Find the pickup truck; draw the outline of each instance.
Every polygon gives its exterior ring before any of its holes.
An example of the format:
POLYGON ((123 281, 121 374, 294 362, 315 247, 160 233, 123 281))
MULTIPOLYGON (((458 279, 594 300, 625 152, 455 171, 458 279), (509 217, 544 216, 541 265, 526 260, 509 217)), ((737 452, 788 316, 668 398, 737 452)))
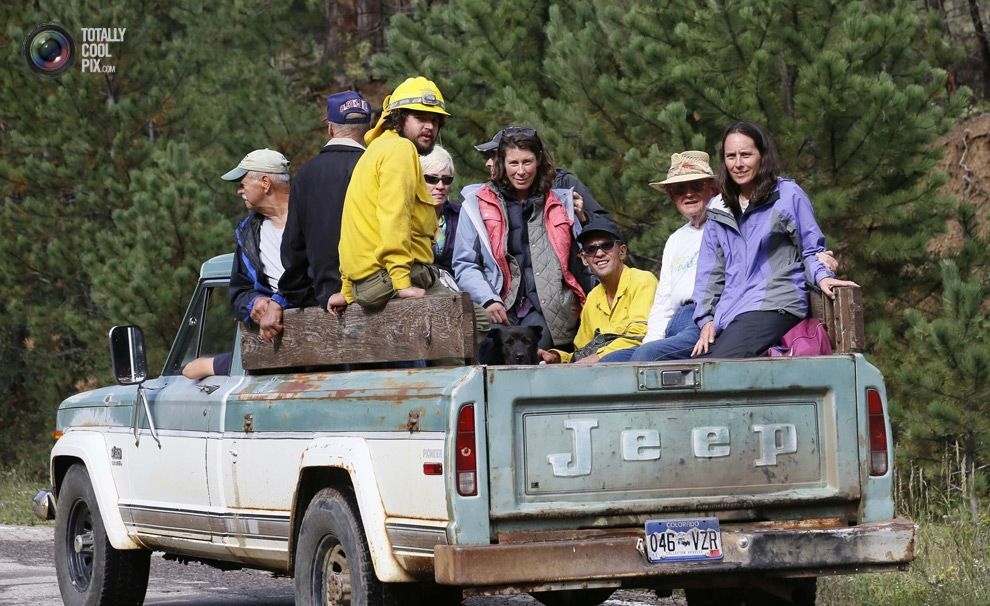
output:
MULTIPOLYGON (((244 370, 249 332, 239 335, 226 297, 231 254, 207 261, 160 377, 150 379, 140 329, 116 326, 109 337, 117 385, 66 398, 57 412, 57 439, 50 458, 51 486, 34 497, 35 514, 55 521, 55 562, 64 604, 141 604, 146 590, 151 552, 228 569, 247 567, 294 576, 298 605, 458 604, 465 596, 530 592, 546 605, 601 604, 617 587, 649 588, 662 595, 683 587, 688 604, 815 604, 817 576, 904 569, 914 557, 916 526, 895 514, 892 496, 892 444, 883 376, 859 353, 840 353, 819 357, 545 366, 440 365, 431 367, 332 370, 309 363, 290 368, 244 370), (201 355, 234 352, 230 375, 191 380, 180 374, 185 363, 201 355)), ((387 342, 382 329, 361 331, 364 339, 387 342)), ((286 311, 286 340, 294 330, 286 311)))

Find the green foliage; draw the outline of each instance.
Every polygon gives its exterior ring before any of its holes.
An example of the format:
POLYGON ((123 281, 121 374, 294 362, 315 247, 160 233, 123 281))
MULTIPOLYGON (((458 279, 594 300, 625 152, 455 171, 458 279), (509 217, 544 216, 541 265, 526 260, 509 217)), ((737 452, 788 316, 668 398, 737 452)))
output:
POLYGON ((308 24, 320 9, 299 12, 290 6, 252 0, 231 4, 181 0, 174 2, 37 2, 28 6, 0 5, 5 60, 0 68, 0 171, 3 200, 0 204, 0 279, 8 328, 0 342, 0 383, 4 388, 0 413, 0 457, 7 461, 36 456, 26 440, 44 450, 58 401, 72 393, 109 380, 106 333, 111 323, 138 322, 146 327, 153 364, 163 358, 201 263, 208 256, 232 250, 234 219, 244 211, 231 186, 217 178, 253 148, 276 147, 301 164, 302 150, 315 151, 317 144, 310 135, 323 129, 310 110, 308 84, 291 69, 311 55, 316 44, 295 37, 289 17, 308 24), (32 27, 44 21, 60 22, 76 39, 78 54, 82 27, 126 27, 123 42, 109 44, 114 74, 84 73, 78 63, 56 79, 31 74, 20 52, 20 44, 32 27))
POLYGON ((50 523, 39 520, 33 513, 31 507, 31 498, 42 488, 48 485, 49 481, 46 475, 39 473, 35 466, 16 466, 2 465, 0 469, 0 524, 40 525, 50 523))
POLYGON ((908 334, 908 348, 916 354, 898 369, 896 378, 901 382, 910 406, 903 411, 902 437, 915 464, 930 472, 940 464, 944 453, 956 448, 963 453, 962 472, 968 476, 967 498, 986 494, 986 480, 983 470, 990 461, 990 320, 984 307, 988 291, 978 278, 963 279, 954 263, 944 263, 943 268, 943 293, 941 314, 929 322, 916 310, 908 310, 907 315, 911 328, 908 334))

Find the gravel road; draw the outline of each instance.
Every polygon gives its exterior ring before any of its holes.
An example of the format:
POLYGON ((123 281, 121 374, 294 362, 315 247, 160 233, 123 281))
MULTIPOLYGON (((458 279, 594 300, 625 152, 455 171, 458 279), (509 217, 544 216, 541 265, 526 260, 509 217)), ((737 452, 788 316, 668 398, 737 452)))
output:
MULTIPOLYGON (((161 553, 152 557, 151 576, 145 604, 153 606, 213 606, 256 605, 289 606, 293 604, 293 580, 262 571, 246 570, 225 572, 199 564, 185 565, 162 559, 161 553)), ((7 606, 61 606, 61 602, 53 564, 53 526, 0 526, 0 604, 7 606)), ((650 592, 618 591, 605 604, 609 606, 681 606, 685 603, 679 598, 659 599, 650 592)), ((539 602, 527 595, 492 597, 476 597, 465 600, 464 606, 539 606, 539 602)))

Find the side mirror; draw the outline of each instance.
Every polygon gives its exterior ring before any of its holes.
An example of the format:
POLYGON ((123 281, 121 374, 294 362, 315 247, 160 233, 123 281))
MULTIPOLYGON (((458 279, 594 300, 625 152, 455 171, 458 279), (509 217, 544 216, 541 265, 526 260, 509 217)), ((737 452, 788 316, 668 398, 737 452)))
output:
POLYGON ((139 326, 129 325, 115 326, 109 331, 109 341, 113 372, 116 381, 122 385, 140 384, 148 378, 148 369, 143 334, 139 326))

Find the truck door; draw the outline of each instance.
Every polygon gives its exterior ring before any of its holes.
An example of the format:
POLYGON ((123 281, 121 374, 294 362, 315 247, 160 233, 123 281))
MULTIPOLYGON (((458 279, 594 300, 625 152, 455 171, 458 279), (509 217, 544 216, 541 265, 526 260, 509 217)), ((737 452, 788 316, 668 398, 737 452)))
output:
POLYGON ((140 406, 135 409, 139 417, 137 439, 130 435, 123 448, 130 494, 121 494, 121 513, 140 533, 209 540, 217 522, 211 514, 210 483, 206 455, 210 435, 218 436, 224 398, 239 381, 239 377, 213 376, 191 381, 182 375, 183 366, 194 359, 233 351, 236 324, 227 297, 226 281, 202 281, 193 297, 161 377, 145 382, 145 388, 158 439, 153 435, 147 418, 140 406))

